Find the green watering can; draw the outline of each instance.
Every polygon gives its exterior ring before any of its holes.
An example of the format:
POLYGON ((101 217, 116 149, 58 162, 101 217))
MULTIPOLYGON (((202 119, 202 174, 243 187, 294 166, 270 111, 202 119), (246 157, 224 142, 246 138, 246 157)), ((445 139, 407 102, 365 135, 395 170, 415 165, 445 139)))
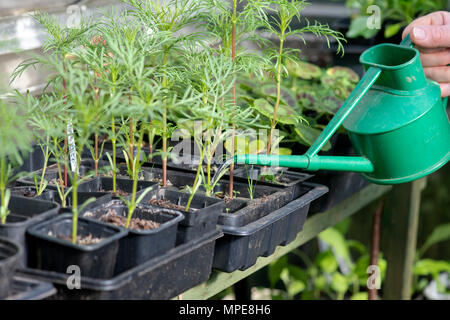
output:
POLYGON ((419 57, 419 52, 415 50, 408 34, 400 45, 388 44, 377 45, 365 51, 360 58, 360 62, 365 66, 366 72, 354 90, 307 152, 303 155, 238 155, 234 157, 235 163, 298 168, 313 171, 325 169, 329 170, 361 172, 368 181, 379 184, 397 184, 409 182, 425 176, 435 171, 447 163, 450 157, 450 123, 446 112, 447 98, 441 99, 440 87, 436 82, 426 79, 419 57), (317 154, 342 123, 345 128, 358 156, 318 156, 317 154))

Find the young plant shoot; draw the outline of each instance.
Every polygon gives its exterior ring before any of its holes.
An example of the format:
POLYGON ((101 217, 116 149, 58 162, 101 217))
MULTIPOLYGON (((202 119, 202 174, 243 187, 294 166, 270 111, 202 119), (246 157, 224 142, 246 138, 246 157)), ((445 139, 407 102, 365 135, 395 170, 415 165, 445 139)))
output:
MULTIPOLYGON (((82 179, 78 171, 80 166, 81 158, 84 149, 90 146, 90 137, 98 131, 102 122, 102 117, 105 117, 105 113, 102 108, 98 108, 97 100, 102 100, 104 108, 110 108, 118 105, 120 94, 110 98, 106 91, 101 91, 99 95, 106 95, 105 99, 96 97, 96 92, 91 89, 96 76, 87 70, 78 67, 77 64, 67 60, 63 63, 55 62, 55 66, 64 80, 66 96, 66 102, 68 106, 68 117, 72 120, 74 131, 73 135, 76 147, 76 170, 69 172, 72 186, 72 210, 73 214, 72 235, 72 242, 77 243, 77 224, 79 212, 94 198, 90 199, 80 206, 78 204, 78 187, 82 179)), ((89 175, 82 178, 87 179, 89 175)))
POLYGON ((96 29, 104 41, 104 46, 99 53, 94 52, 86 56, 97 57, 97 66, 105 66, 105 68, 98 68, 97 78, 98 84, 106 88, 100 91, 112 96, 120 93, 122 97, 120 106, 114 105, 105 108, 106 119, 111 119, 110 136, 113 142, 113 159, 108 155, 113 168, 113 192, 117 192, 116 183, 116 176, 117 168, 115 160, 116 156, 116 145, 117 141, 121 142, 125 148, 123 150, 129 175, 133 182, 131 199, 122 198, 128 208, 128 214, 125 228, 128 228, 134 212, 140 201, 150 189, 145 190, 137 199, 137 189, 140 170, 143 162, 147 161, 143 149, 145 133, 149 131, 147 119, 161 120, 161 114, 163 93, 157 70, 151 63, 151 57, 158 55, 161 51, 161 46, 166 41, 162 33, 150 34, 142 31, 137 19, 129 19, 125 25, 117 22, 122 20, 126 17, 120 16, 102 21, 96 29), (120 118, 120 125, 116 130, 116 118, 120 118))
MULTIPOLYGON (((220 42, 218 53, 231 58, 234 66, 231 95, 232 95, 232 102, 235 108, 238 100, 236 86, 236 77, 239 71, 246 73, 261 73, 265 65, 269 62, 264 56, 250 52, 242 42, 247 41, 253 41, 260 45, 264 42, 264 39, 257 34, 257 29, 262 26, 261 22, 264 18, 268 7, 266 2, 258 0, 246 1, 238 0, 226 1, 204 0, 208 7, 207 13, 203 15, 206 22, 206 28, 213 37, 220 42), (238 11, 238 5, 242 9, 238 11)), ((236 138, 236 126, 233 122, 231 129, 231 146, 229 149, 232 158, 234 157, 236 138)), ((233 190, 234 162, 231 162, 230 168, 229 189, 229 195, 233 197, 233 190)))
POLYGON ((13 164, 22 164, 22 154, 30 150, 32 138, 32 134, 28 128, 25 110, 21 104, 14 105, 8 104, 4 101, 0 100, 0 198, 1 202, 0 207, 0 223, 4 225, 10 212, 8 207, 11 196, 10 189, 7 188, 8 184, 17 178, 19 174, 15 174, 13 170, 13 164))
MULTIPOLYGON (((181 30, 193 24, 199 20, 201 9, 204 7, 196 1, 186 0, 171 0, 167 1, 159 0, 154 1, 122 0, 127 4, 131 5, 135 9, 130 12, 130 16, 135 16, 142 24, 146 29, 147 34, 154 34, 161 33, 165 34, 166 40, 160 44, 161 48, 160 59, 157 60, 157 64, 160 70, 160 74, 159 78, 162 86, 162 90, 166 91, 167 98, 166 101, 171 101, 173 97, 170 97, 171 80, 177 77, 178 73, 171 64, 169 58, 183 47, 179 44, 195 38, 196 34, 192 33, 185 35, 179 35, 181 30)), ((162 156, 163 178, 163 186, 167 185, 167 161, 168 155, 167 140, 169 136, 168 121, 167 117, 168 107, 165 103, 162 109, 162 156)))
POLYGON ((306 33, 312 33, 317 36, 321 36, 325 37, 329 46, 329 37, 334 38, 337 42, 338 46, 337 53, 343 52, 343 47, 342 42, 345 41, 342 34, 331 29, 326 25, 321 24, 316 21, 313 25, 308 22, 306 26, 294 29, 290 27, 294 19, 301 20, 301 12, 309 3, 303 0, 278 0, 276 1, 270 1, 270 10, 274 13, 262 21, 266 30, 275 35, 279 43, 278 49, 270 52, 269 55, 270 59, 276 61, 275 65, 271 68, 276 82, 276 99, 271 120, 271 126, 266 152, 272 154, 272 141, 274 136, 274 132, 277 122, 277 118, 281 101, 281 87, 283 75, 286 74, 285 60, 290 60, 294 61, 298 60, 297 50, 285 48, 285 43, 288 38, 295 37, 306 43, 306 40, 302 37, 306 33))
MULTIPOLYGON (((62 60, 64 64, 66 59, 70 59, 75 48, 79 46, 83 40, 83 35, 93 26, 89 22, 83 19, 80 22, 76 27, 63 26, 51 16, 47 13, 39 12, 35 12, 33 15, 37 22, 41 24, 47 33, 48 37, 43 46, 43 53, 55 58, 62 60)), ((17 78, 21 76, 29 67, 34 67, 39 64, 44 65, 53 64, 44 57, 39 57, 35 56, 20 63, 13 73, 11 79, 11 83, 17 78)), ((64 161, 64 186, 67 186, 68 161, 64 161)), ((60 78, 58 75, 48 82, 44 90, 56 83, 60 78)), ((64 141, 64 147, 65 157, 67 157, 67 135, 64 141)), ((67 132, 72 130, 70 124, 71 121, 69 117, 67 124, 67 132)), ((64 90, 58 93, 64 98, 64 90)), ((63 78, 63 87, 65 87, 65 83, 63 78)))
POLYGON ((53 141, 59 139, 62 135, 64 131, 60 131, 61 127, 56 123, 55 125, 55 120, 61 112, 63 112, 64 105, 61 100, 49 94, 45 94, 38 98, 34 97, 28 93, 23 95, 16 91, 15 99, 22 105, 25 106, 27 114, 27 122, 33 133, 34 139, 36 141, 42 152, 44 161, 39 178, 35 173, 33 177, 37 196, 41 195, 45 190, 49 182, 46 178, 48 163, 52 154, 54 153, 54 146, 53 141))
MULTIPOLYGON (((206 195, 211 196, 214 192, 214 188, 220 179, 220 177, 211 178, 211 165, 217 148, 222 145, 226 137, 227 131, 234 124, 238 124, 243 127, 251 125, 255 120, 251 115, 251 110, 238 108, 228 97, 233 85, 234 69, 233 61, 228 57, 215 55, 211 50, 206 49, 201 52, 192 52, 186 56, 188 75, 187 79, 198 97, 198 103, 188 105, 184 113, 184 119, 180 119, 181 126, 189 130, 200 150, 200 159, 186 210, 188 210, 193 197, 201 183, 205 189, 206 195), (206 162, 206 173, 203 167, 203 158, 206 162)), ((222 176, 226 171, 218 173, 222 176)))

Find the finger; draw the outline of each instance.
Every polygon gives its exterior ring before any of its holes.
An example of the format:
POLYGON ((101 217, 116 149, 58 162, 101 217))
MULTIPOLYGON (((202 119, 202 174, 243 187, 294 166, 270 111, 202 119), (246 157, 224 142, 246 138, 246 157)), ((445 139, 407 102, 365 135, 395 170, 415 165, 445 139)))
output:
POLYGON ((433 25, 437 26, 449 24, 450 22, 450 13, 446 11, 438 11, 419 18, 415 20, 405 28, 403 32, 402 37, 403 39, 407 34, 411 33, 412 29, 417 26, 429 26, 433 25))
POLYGON ((436 53, 445 51, 449 48, 424 48, 419 46, 415 46, 415 48, 419 50, 421 54, 436 53))
POLYGON ((425 75, 429 78, 439 83, 450 83, 450 67, 446 66, 442 66, 440 67, 436 67, 424 68, 425 75))
POLYGON ((450 83, 442 83, 440 84, 441 92, 441 97, 449 97, 450 95, 450 83))
POLYGON ((423 67, 425 68, 430 67, 434 67, 447 66, 450 62, 450 49, 447 49, 442 51, 431 53, 422 53, 421 51, 420 57, 419 55, 423 67))
POLYGON ((417 45, 424 48, 429 48, 450 47, 450 25, 443 26, 422 26, 413 28, 411 34, 411 40, 417 45))

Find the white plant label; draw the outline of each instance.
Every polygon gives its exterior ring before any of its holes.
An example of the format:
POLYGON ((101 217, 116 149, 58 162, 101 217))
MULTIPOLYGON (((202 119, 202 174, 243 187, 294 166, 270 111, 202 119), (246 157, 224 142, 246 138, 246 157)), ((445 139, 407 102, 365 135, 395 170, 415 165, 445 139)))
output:
POLYGON ((76 150, 75 143, 72 121, 70 118, 68 121, 67 128, 68 146, 70 163, 72 172, 77 172, 78 174, 77 161, 76 150))

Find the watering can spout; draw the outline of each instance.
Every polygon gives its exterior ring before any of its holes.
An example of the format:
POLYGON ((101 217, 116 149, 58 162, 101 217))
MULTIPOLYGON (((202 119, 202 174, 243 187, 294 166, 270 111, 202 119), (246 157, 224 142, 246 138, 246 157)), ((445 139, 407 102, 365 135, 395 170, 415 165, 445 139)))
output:
POLYGON ((290 156, 284 155, 250 155, 239 155, 235 156, 235 162, 238 164, 242 164, 266 166, 284 167, 304 169, 312 171, 321 170, 345 171, 364 172, 373 172, 374 168, 371 162, 367 159, 363 157, 335 156, 318 156, 310 157, 307 155, 294 155, 290 156))

